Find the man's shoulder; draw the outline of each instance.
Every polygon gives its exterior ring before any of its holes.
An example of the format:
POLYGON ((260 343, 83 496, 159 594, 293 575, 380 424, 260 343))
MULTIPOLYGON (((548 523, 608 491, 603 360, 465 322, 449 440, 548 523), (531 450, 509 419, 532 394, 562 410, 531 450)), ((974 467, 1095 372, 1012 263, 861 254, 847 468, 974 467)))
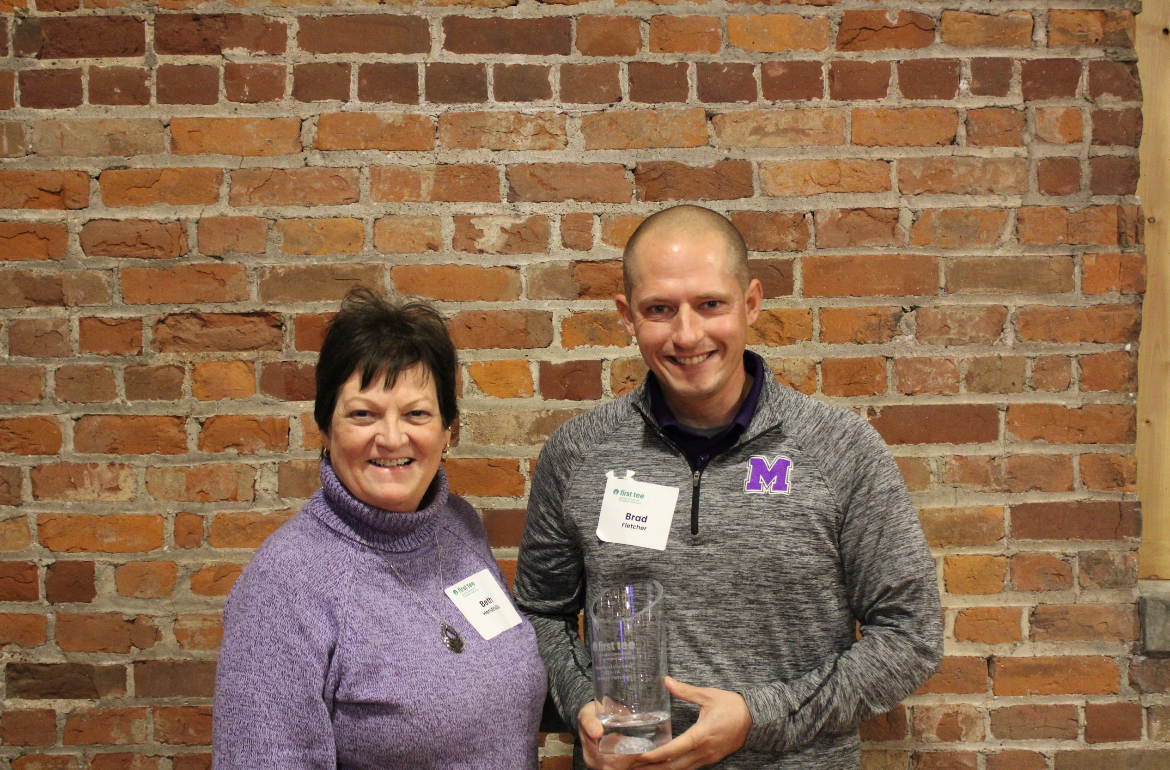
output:
POLYGON ((877 436, 876 432, 865 419, 849 408, 817 399, 776 382, 769 401, 778 414, 784 428, 784 432, 797 438, 803 443, 811 446, 835 444, 839 441, 850 437, 857 438, 877 436))

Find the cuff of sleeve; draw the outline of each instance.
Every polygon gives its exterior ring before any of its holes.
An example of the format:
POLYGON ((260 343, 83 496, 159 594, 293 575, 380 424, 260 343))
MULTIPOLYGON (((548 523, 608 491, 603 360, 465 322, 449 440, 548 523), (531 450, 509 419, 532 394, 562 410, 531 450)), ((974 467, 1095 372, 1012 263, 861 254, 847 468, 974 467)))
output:
POLYGON ((775 752, 784 750, 786 742, 784 737, 789 723, 792 711, 788 689, 783 683, 773 683, 739 691, 747 706, 752 719, 752 724, 743 748, 747 750, 766 752, 775 752))
POLYGON ((581 709, 588 703, 594 699, 594 689, 593 680, 586 678, 580 678, 575 684, 572 692, 566 698, 565 703, 566 709, 571 713, 561 714, 565 721, 570 727, 575 736, 579 734, 578 716, 581 709))

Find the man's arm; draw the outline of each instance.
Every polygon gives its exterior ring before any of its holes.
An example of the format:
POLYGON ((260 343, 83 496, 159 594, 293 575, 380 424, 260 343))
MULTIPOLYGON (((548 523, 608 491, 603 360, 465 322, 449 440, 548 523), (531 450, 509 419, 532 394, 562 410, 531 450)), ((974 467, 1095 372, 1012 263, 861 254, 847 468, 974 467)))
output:
POLYGON ((569 466, 574 457, 555 433, 542 451, 533 476, 526 521, 520 547, 514 589, 517 606, 525 613, 535 630, 539 650, 549 676, 549 692, 562 718, 576 733, 579 711, 594 698, 590 654, 578 633, 578 619, 585 597, 584 566, 575 530, 567 521, 562 509, 569 466))
POLYGON ((937 670, 942 657, 942 620, 935 565, 896 463, 875 431, 863 424, 843 438, 849 448, 826 462, 825 469, 845 514, 839 540, 850 606, 860 622, 862 638, 841 654, 827 659, 800 678, 742 690, 754 723, 745 745, 749 750, 790 751, 804 747, 821 736, 846 732, 871 716, 887 711, 916 689, 937 670))

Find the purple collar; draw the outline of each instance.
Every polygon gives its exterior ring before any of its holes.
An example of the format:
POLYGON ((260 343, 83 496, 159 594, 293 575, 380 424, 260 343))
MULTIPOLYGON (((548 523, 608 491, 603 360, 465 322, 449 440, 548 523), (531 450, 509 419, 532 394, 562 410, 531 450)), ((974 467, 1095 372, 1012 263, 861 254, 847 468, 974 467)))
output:
POLYGON ((381 550, 398 551, 410 551, 428 545, 432 540, 440 515, 447 505, 449 494, 448 480, 441 465, 431 485, 430 502, 418 511, 407 513, 386 511, 358 500, 338 478, 329 460, 325 458, 320 465, 320 478, 323 486, 314 496, 307 507, 312 514, 332 529, 381 550))
POLYGON ((670 410, 652 371, 648 373, 646 381, 652 415, 662 430, 684 453, 694 470, 700 470, 716 455, 731 447, 749 427, 759 401, 766 369, 762 358, 750 350, 744 352, 744 368, 753 378, 752 386, 732 422, 722 431, 716 435, 708 437, 694 432, 679 422, 670 410))

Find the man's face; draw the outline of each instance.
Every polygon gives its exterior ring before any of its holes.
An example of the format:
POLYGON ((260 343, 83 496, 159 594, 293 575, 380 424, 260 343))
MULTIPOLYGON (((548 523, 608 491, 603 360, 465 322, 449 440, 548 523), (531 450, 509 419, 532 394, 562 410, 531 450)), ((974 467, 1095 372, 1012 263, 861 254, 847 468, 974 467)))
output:
POLYGON ((717 233, 710 232, 697 235, 650 234, 639 244, 634 267, 634 287, 629 299, 621 295, 615 298, 625 327, 636 339, 643 358, 655 375, 675 416, 684 423, 699 426, 724 424, 734 418, 745 382, 743 359, 748 327, 757 320, 763 293, 758 281, 752 279, 746 293, 729 269, 726 243, 717 233))

